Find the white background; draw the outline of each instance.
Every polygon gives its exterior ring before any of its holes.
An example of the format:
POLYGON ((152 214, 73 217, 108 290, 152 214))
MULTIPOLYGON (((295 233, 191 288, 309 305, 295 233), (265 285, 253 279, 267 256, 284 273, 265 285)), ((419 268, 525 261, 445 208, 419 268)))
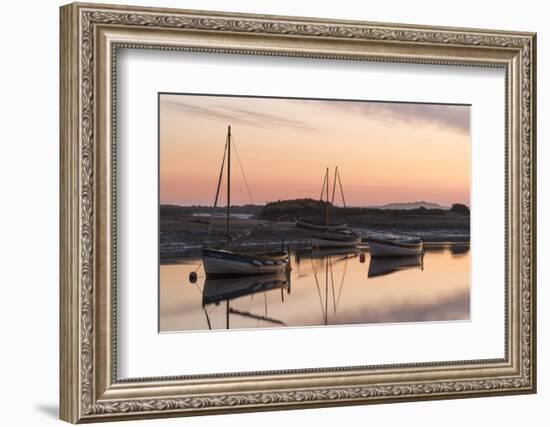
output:
MULTIPOLYGON (((58 105, 58 1, 26 1, 3 5, 2 38, 2 64, 0 68, 1 136, 0 175, 2 208, 0 225, 1 281, 4 292, 1 302, 2 348, 0 364, 2 425, 57 425, 58 379, 58 105)), ((550 216, 549 196, 544 194, 550 175, 544 165, 550 163, 550 153, 544 142, 549 136, 545 121, 539 120, 538 229, 540 263, 538 272, 539 290, 539 394, 535 395, 295 411, 259 413, 156 421, 129 422, 123 425, 182 425, 197 426, 238 425, 242 426, 294 424, 304 423, 329 426, 336 424, 359 425, 370 424, 428 426, 457 426, 486 424, 504 426, 521 425, 538 426, 547 425, 550 381, 547 366, 550 350, 550 338, 545 335, 549 319, 547 282, 550 271, 544 260, 550 252, 550 245, 541 238, 549 235, 549 224, 544 220, 550 216)), ((418 1, 357 2, 352 0, 306 2, 294 0, 252 1, 140 1, 134 0, 135 4, 366 20, 538 31, 538 94, 538 118, 550 115, 550 101, 544 98, 549 89, 544 76, 550 74, 549 33, 543 2, 469 1, 454 2, 418 1)))
POLYGON ((230 57, 223 55, 142 50, 123 50, 118 55, 117 129, 118 159, 117 208, 119 257, 117 261, 118 331, 120 339, 118 351, 118 374, 121 378, 167 376, 190 374, 297 369, 303 368, 504 358, 504 183, 504 70, 492 68, 454 67, 250 56, 230 57), (367 325, 230 331, 157 334, 158 303, 157 298, 158 265, 157 194, 158 160, 157 94, 158 92, 203 93, 387 100, 391 101, 471 103, 472 217, 471 321, 381 325, 367 325), (224 358, 216 357, 220 348, 224 348, 224 358), (486 173, 488 163, 493 165, 493 173, 486 173))

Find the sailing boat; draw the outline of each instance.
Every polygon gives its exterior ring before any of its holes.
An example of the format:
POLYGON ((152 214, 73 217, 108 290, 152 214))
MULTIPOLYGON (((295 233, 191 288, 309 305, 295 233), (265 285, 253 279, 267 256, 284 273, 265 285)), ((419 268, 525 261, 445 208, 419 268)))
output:
POLYGON ((340 185, 340 190, 345 207, 345 201, 341 182, 337 167, 336 166, 332 196, 332 203, 329 203, 329 170, 327 167, 321 197, 326 187, 326 220, 325 231, 319 232, 312 234, 312 247, 316 248, 325 247, 354 247, 361 242, 361 237, 353 231, 348 229, 340 230, 335 230, 330 227, 330 208, 334 200, 337 178, 340 185))
POLYGON ((388 257, 417 256, 422 254, 423 250, 423 243, 422 239, 413 237, 386 238, 384 239, 380 238, 368 237, 365 240, 368 244, 371 257, 388 257))
MULTIPOLYGON (((336 222, 329 220, 329 222, 321 221, 313 219, 307 218, 303 218, 298 212, 295 217, 295 223, 297 227, 309 229, 319 231, 345 231, 347 228, 347 222, 336 222)), ((325 189, 325 184, 327 187, 327 193, 328 191, 328 173, 325 175, 321 192, 320 199, 321 203, 323 200, 323 196, 325 189)), ((340 189, 342 194, 342 197, 344 200, 341 182, 339 175, 336 167, 335 176, 335 180, 333 190, 333 202, 334 200, 334 194, 336 186, 336 179, 338 176, 338 181, 340 185, 340 189)), ((328 202, 328 192, 327 194, 327 204, 328 202)), ((344 204, 345 206, 345 199, 344 204)))
POLYGON ((223 159, 219 177, 214 206, 214 210, 217 205, 222 177, 226 159, 227 159, 227 200, 226 223, 226 249, 208 248, 203 248, 202 255, 204 268, 206 276, 247 275, 280 273, 285 271, 289 263, 289 255, 287 251, 271 253, 259 253, 255 254, 230 251, 230 243, 231 239, 230 228, 231 184, 231 126, 228 126, 226 141, 223 159))

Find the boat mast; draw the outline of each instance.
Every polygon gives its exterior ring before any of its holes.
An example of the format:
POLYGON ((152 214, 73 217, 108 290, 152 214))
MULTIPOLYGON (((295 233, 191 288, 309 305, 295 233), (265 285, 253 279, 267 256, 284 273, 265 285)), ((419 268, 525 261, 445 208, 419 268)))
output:
POLYGON ((322 203, 324 195, 325 191, 325 185, 329 185, 327 183, 327 174, 325 174, 322 186, 322 188, 320 196, 320 200, 322 203))
POLYGON ((339 184, 341 195, 343 203, 344 208, 346 208, 346 203, 344 195, 342 183, 340 175, 341 174, 337 171, 338 182, 339 184))
POLYGON ((219 175, 217 183, 215 198, 212 213, 210 217, 208 232, 206 240, 207 242, 211 233, 213 225, 213 218, 218 204, 222 182, 222 181, 227 153, 227 138, 226 143, 224 149, 223 157, 219 175))
POLYGON ((227 240, 226 244, 227 250, 229 250, 230 244, 230 206, 231 200, 230 195, 231 163, 231 127, 232 126, 228 125, 227 142, 227 149, 228 149, 227 153, 228 157, 227 166, 227 209, 226 228, 226 232, 227 240))
POLYGON ((326 222, 327 232, 328 230, 330 221, 329 220, 329 169, 327 166, 326 171, 326 222))
POLYGON ((338 168, 336 165, 335 172, 333 185, 332 196, 331 202, 334 206, 335 193, 336 185, 336 180, 338 176, 338 168))
POLYGON ((325 312, 324 314, 325 316, 325 325, 328 325, 328 273, 330 257, 329 255, 325 260, 325 312))

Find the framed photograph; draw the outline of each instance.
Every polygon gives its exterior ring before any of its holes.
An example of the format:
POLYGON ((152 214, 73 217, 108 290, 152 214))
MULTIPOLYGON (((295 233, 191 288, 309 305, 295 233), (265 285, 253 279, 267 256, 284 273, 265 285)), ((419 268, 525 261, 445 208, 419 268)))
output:
POLYGON ((61 7, 61 216, 60 351, 61 419, 74 423, 84 422, 528 393, 536 392, 536 330, 535 34, 528 33, 103 5, 73 4, 61 7))

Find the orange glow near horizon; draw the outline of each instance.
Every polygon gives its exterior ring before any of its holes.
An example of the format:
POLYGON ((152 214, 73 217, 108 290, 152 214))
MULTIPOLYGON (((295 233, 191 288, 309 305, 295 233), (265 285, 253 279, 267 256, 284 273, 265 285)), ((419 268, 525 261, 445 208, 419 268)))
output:
MULTIPOLYGON (((330 168, 331 186, 335 167, 339 168, 347 204, 351 206, 369 206, 397 202, 427 201, 449 206, 453 203, 470 204, 470 106, 293 99, 187 95, 164 95, 160 95, 160 200, 162 204, 197 205, 212 205, 221 164, 228 125, 232 126, 233 140, 252 194, 252 203, 259 204, 279 200, 299 198, 319 198, 326 167, 330 168)), ((251 203, 234 149, 232 155, 232 205, 251 203)), ((224 186, 220 205, 226 200, 224 186)))

